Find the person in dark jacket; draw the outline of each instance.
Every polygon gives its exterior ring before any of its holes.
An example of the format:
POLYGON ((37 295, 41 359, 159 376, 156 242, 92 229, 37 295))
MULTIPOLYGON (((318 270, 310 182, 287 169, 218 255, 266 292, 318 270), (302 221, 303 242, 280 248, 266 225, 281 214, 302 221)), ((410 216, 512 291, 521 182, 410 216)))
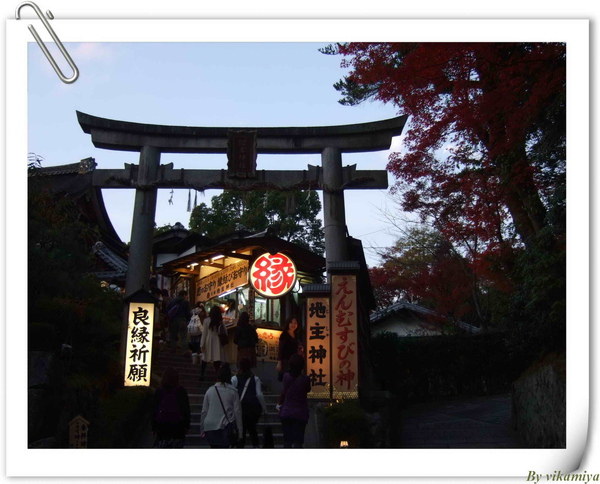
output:
POLYGON ((237 375, 232 377, 231 383, 237 389, 240 399, 242 411, 243 431, 238 447, 244 448, 246 440, 246 431, 248 432, 252 444, 254 448, 259 448, 259 440, 256 426, 262 413, 266 411, 266 404, 262 390, 262 385, 260 379, 252 373, 250 365, 250 358, 244 357, 239 360, 238 366, 239 368, 237 375))
POLYGON ((240 313, 237 325, 235 329, 233 342, 238 346, 238 362, 243 358, 248 358, 250 361, 250 368, 255 368, 257 363, 256 352, 256 346, 259 340, 256 329, 249 323, 249 314, 245 311, 240 313))
POLYGON ((179 385, 179 376, 177 370, 172 367, 168 367, 164 372, 161 380, 161 384, 154 394, 152 418, 151 421, 152 431, 156 438, 155 446, 161 448, 183 448, 186 433, 189 431, 191 418, 189 399, 187 392, 183 387, 179 385))
POLYGON ((289 372, 284 374, 283 381, 283 389, 280 397, 278 406, 283 429, 284 448, 303 448, 305 430, 309 417, 308 401, 307 394, 311 391, 311 386, 309 377, 301 374, 305 364, 304 358, 300 354, 295 354, 290 357, 289 364, 290 368, 289 372))
POLYGON ((177 305, 178 309, 175 315, 169 318, 170 347, 172 352, 176 351, 178 346, 184 353, 188 351, 187 344, 187 323, 191 317, 191 309, 189 304, 187 291, 181 290, 176 298, 171 301, 168 306, 168 312, 177 305))
POLYGON ((301 342, 300 329, 299 323, 295 317, 290 317, 285 322, 279 341, 277 363, 276 369, 278 373, 279 382, 283 380, 283 376, 289 369, 289 361, 291 356, 295 354, 299 354, 303 357, 303 346, 301 342))

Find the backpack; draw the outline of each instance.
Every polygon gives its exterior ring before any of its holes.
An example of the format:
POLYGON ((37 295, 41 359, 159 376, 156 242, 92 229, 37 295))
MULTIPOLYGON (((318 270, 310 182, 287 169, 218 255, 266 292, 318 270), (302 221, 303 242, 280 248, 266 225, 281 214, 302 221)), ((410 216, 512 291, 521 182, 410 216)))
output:
POLYGON ((178 314, 180 309, 180 304, 175 304, 168 310, 167 315, 170 320, 174 319, 178 314))
POLYGON ((190 336, 196 336, 200 335, 202 331, 202 327, 200 319, 197 315, 193 315, 188 325, 187 329, 190 336))
POLYGON ((256 385, 256 380, 254 375, 252 375, 249 382, 245 394, 243 391, 243 386, 240 387, 241 392, 238 390, 240 397, 244 394, 244 396, 241 402, 242 407, 247 407, 262 408, 257 396, 256 385))
POLYGON ((156 421, 160 423, 177 423, 183 420, 182 414, 180 408, 179 401, 177 397, 177 388, 167 390, 163 390, 160 401, 156 418, 156 421))

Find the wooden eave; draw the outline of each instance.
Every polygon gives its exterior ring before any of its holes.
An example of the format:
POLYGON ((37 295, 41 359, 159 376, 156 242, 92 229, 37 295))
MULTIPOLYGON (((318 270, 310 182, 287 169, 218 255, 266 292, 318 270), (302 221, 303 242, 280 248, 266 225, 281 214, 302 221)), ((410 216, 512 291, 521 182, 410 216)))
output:
POLYGON ((252 260, 255 258, 247 254, 238 253, 237 251, 253 251, 261 249, 265 251, 274 253, 281 252, 291 257, 296 265, 298 270, 307 273, 314 273, 321 272, 325 266, 325 259, 297 245, 279 238, 270 236, 264 237, 253 237, 230 240, 230 241, 197 251, 196 253, 187 255, 163 264, 163 271, 184 272, 188 270, 187 266, 193 263, 203 264, 203 260, 210 260, 217 255, 221 255, 242 260, 252 260))

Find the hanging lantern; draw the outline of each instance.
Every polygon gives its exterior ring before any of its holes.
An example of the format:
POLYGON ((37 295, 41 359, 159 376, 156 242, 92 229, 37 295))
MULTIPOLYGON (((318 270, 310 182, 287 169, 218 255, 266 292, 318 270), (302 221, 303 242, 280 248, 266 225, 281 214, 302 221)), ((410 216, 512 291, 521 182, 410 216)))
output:
POLYGON ((256 258, 249 271, 251 286, 261 295, 268 298, 277 298, 283 296, 293 289, 297 278, 297 273, 295 265, 291 259, 286 255, 282 253, 271 254, 265 253, 256 258))

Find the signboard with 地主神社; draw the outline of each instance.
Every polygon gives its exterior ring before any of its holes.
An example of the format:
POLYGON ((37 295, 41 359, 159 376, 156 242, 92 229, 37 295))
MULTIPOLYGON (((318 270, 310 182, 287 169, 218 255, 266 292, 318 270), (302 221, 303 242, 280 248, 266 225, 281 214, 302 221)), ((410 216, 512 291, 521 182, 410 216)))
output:
POLYGON ((332 370, 333 398, 358 398, 358 371, 357 310, 357 292, 356 275, 332 275, 331 282, 331 290, 332 300, 331 305, 332 347, 332 370))
POLYGON ((307 348, 306 352, 307 364, 307 376, 309 376, 311 383, 311 392, 308 394, 309 398, 330 398, 331 382, 331 369, 330 365, 331 361, 330 350, 331 346, 330 325, 330 299, 327 297, 307 297, 307 348))
POLYGON ((256 329, 259 340, 257 351, 257 359, 260 361, 267 361, 276 362, 278 357, 279 341, 282 331, 280 330, 258 328, 256 329))
POLYGON ((155 306, 151 303, 136 302, 128 305, 128 322, 125 361, 125 374, 124 386, 149 386, 151 378, 152 342, 154 319, 154 312, 155 306))
POLYGON ((212 298, 248 283, 248 261, 244 260, 228 266, 221 270, 203 278, 197 281, 196 301, 206 301, 212 298))
POLYGON ((277 298, 283 296, 293 289, 296 282, 296 267, 292 260, 284 254, 280 253, 274 254, 264 253, 255 260, 250 269, 250 281, 256 292, 267 298, 277 298))

